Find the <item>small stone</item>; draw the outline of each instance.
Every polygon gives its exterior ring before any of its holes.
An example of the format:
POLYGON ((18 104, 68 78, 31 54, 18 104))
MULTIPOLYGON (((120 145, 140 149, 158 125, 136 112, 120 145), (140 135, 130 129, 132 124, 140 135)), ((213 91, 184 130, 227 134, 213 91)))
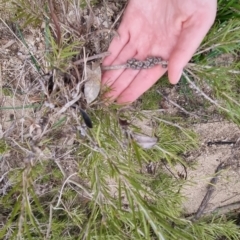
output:
POLYGON ((163 61, 162 63, 162 67, 165 68, 167 68, 168 64, 168 62, 167 61, 163 61))
POLYGON ((133 59, 129 59, 127 62, 127 64, 131 64, 130 65, 134 63, 135 60, 136 62, 136 59, 132 58, 133 59))
POLYGON ((150 62, 151 64, 154 60, 153 57, 147 57, 146 61, 150 62))
POLYGON ((151 63, 149 61, 145 61, 145 66, 148 67, 149 67, 151 63))
POLYGON ((161 57, 155 57, 154 60, 154 64, 158 64, 161 63, 162 59, 161 57))
POLYGON ((137 69, 137 66, 135 65, 131 65, 132 70, 133 69, 137 69))
POLYGON ((137 63, 138 67, 142 67, 143 66, 143 62, 142 61, 138 61, 137 63))

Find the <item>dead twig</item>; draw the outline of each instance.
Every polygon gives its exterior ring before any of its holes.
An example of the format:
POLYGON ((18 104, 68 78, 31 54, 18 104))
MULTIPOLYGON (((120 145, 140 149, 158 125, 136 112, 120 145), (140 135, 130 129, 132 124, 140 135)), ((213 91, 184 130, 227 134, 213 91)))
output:
POLYGON ((138 60, 134 58, 129 59, 125 64, 117 65, 106 66, 102 66, 102 70, 105 71, 123 69, 128 69, 139 70, 152 68, 158 65, 161 65, 163 69, 164 68, 167 68, 168 62, 169 61, 164 60, 160 57, 156 57, 150 56, 152 57, 148 57, 144 60, 138 60))
MULTIPOLYGON (((207 65, 203 65, 192 63, 188 63, 187 66, 187 68, 191 68, 199 71, 201 68, 201 70, 210 69, 217 68, 214 66, 207 65)), ((227 72, 234 74, 240 74, 240 71, 236 70, 229 70, 231 69, 227 70, 227 72)), ((220 68, 218 68, 215 70, 220 70, 220 68)))
POLYGON ((60 46, 61 42, 61 31, 59 21, 57 15, 55 13, 53 4, 52 0, 48 0, 50 12, 51 17, 56 29, 57 41, 58 46, 60 46))
POLYGON ((161 93, 161 91, 157 90, 157 93, 161 95, 164 99, 174 106, 179 109, 183 112, 188 115, 195 116, 193 117, 199 118, 199 116, 193 113, 189 112, 179 105, 171 100, 165 96, 163 95, 165 94, 161 93))
POLYGON ((85 62, 101 58, 103 58, 110 55, 111 53, 107 51, 108 52, 102 52, 104 53, 97 54, 93 56, 84 58, 85 59, 83 59, 78 60, 72 63, 75 65, 79 65, 85 62))
MULTIPOLYGON (((127 2, 124 7, 121 11, 116 18, 114 22, 110 28, 109 32, 110 31, 112 31, 119 20, 122 16, 128 4, 127 2)), ((120 36, 118 35, 117 35, 118 37, 120 36)))
POLYGON ((219 179, 220 174, 222 170, 227 168, 229 166, 223 162, 219 164, 215 171, 215 176, 213 177, 208 185, 207 193, 205 195, 195 215, 192 220, 192 221, 196 221, 204 214, 204 210, 205 210, 214 191, 215 191, 215 187, 217 182, 219 179))
MULTIPOLYGON (((185 72, 183 72, 183 74, 188 83, 198 92, 206 99, 213 104, 219 108, 229 113, 230 111, 227 109, 218 104, 218 103, 205 94, 200 88, 193 83, 185 72)), ((193 77, 195 75, 189 70, 187 68, 186 71, 190 73, 193 77)))

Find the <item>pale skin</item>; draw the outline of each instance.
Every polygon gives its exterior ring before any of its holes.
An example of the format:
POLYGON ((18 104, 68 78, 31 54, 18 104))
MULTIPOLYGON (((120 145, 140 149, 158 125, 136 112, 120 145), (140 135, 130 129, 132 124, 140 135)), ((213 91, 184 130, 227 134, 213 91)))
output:
POLYGON ((128 59, 135 58, 142 61, 149 56, 159 56, 168 61, 168 68, 163 68, 159 65, 149 69, 136 70, 130 69, 119 69, 111 71, 105 71, 102 76, 102 85, 110 87, 111 91, 106 94, 105 97, 120 104, 125 104, 133 102, 152 86, 167 70, 170 83, 175 84, 179 81, 184 68, 194 54, 215 20, 217 5, 217 0, 130 0, 118 30, 118 35, 112 41, 109 47, 110 55, 104 59, 103 66, 118 65, 126 63, 128 59))

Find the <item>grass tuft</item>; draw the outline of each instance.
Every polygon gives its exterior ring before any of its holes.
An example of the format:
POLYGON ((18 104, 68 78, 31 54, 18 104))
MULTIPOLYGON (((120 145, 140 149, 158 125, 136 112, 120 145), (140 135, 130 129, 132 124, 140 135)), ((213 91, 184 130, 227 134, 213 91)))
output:
MULTIPOLYGON (((86 104, 83 92, 86 79, 86 63, 74 66, 73 61, 86 60, 87 56, 94 56, 106 51, 110 36, 104 35, 106 20, 111 21, 114 15, 108 16, 111 9, 106 2, 76 0, 63 2, 47 1, 10 0, 4 3, 13 17, 5 20, 3 25, 15 40, 18 48, 24 49, 26 57, 18 67, 7 65, 14 76, 6 69, 4 75, 6 80, 0 90, 6 101, 1 105, 0 110, 4 117, 1 126, 0 154, 1 154, 0 177, 0 239, 164 239, 240 239, 239 227, 232 221, 220 216, 204 217, 194 223, 184 215, 183 203, 185 199, 180 192, 183 185, 188 184, 187 180, 177 176, 176 164, 186 168, 190 166, 184 159, 185 154, 199 147, 198 137, 190 127, 192 121, 198 121, 210 118, 208 108, 214 106, 216 111, 239 124, 240 116, 238 95, 239 79, 239 65, 238 61, 239 35, 238 7, 234 1, 219 1, 218 20, 185 70, 181 83, 175 87, 170 87, 166 79, 159 81, 134 107, 104 106, 100 97, 90 104, 86 104), (180 106, 182 100, 191 100, 183 114, 182 110, 171 114, 167 112, 168 107, 159 109, 163 100, 167 102, 165 91, 178 95, 175 106, 180 106), (29 41, 28 31, 35 33, 42 41, 37 47, 29 41), (82 109, 91 120, 94 128, 88 128, 81 116, 82 109), (231 57, 231 61, 222 63, 219 59, 227 54, 231 57), (150 148, 143 148, 146 139, 154 141, 150 148), (8 26, 10 21, 15 21, 16 31, 8 26), (101 10, 104 14, 102 23, 97 12, 101 10), (143 137, 137 141, 134 137, 135 133, 143 137), (199 98, 192 99, 197 90, 199 98), (99 21, 93 21, 97 14, 99 21), (161 97, 159 89, 164 90, 161 97), (225 12, 227 6, 229 10, 225 12)), ((119 2, 115 4, 116 14, 124 7, 119 2)))

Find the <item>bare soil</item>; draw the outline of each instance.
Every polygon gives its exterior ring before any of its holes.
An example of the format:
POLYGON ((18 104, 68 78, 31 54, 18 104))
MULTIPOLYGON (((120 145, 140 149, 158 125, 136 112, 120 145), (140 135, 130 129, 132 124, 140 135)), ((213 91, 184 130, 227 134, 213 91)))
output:
POLYGON ((197 211, 204 197, 208 190, 207 186, 211 180, 215 175, 215 171, 220 163, 224 163, 229 166, 220 172, 220 176, 215 186, 215 190, 212 195, 206 207, 205 213, 216 211, 220 211, 225 214, 229 210, 240 210, 240 160, 239 162, 240 150, 239 144, 240 136, 240 130, 237 125, 225 121, 219 122, 214 122, 194 125, 193 129, 200 135, 201 149, 191 155, 189 158, 196 162, 195 170, 188 170, 188 178, 192 184, 185 186, 182 190, 183 195, 187 197, 184 206, 186 213, 191 214, 197 211))

